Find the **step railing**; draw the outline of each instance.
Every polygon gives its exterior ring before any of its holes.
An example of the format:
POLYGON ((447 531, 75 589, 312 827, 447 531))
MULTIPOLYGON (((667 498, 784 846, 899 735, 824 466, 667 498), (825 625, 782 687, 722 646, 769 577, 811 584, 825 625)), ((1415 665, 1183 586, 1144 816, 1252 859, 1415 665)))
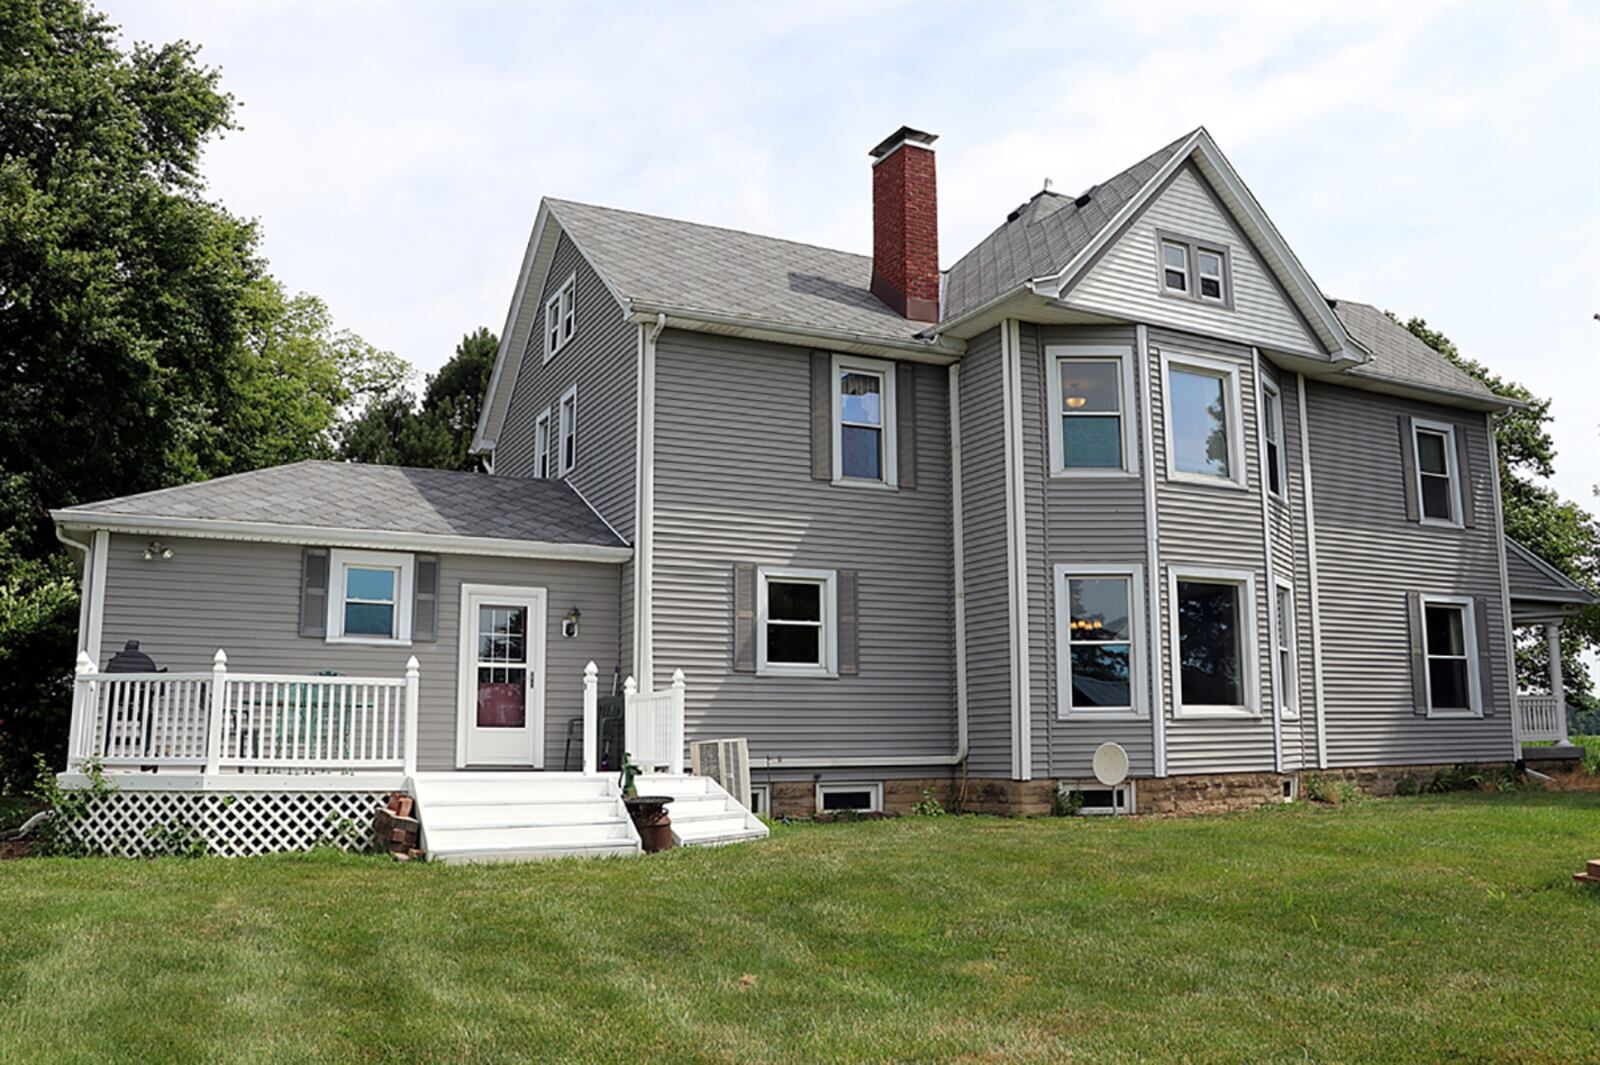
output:
POLYGON ((420 671, 416 658, 411 656, 403 677, 373 677, 229 673, 225 651, 217 650, 210 673, 99 673, 86 653, 80 654, 76 671, 69 748, 69 766, 93 759, 108 767, 195 767, 211 774, 222 771, 291 772, 394 770, 415 774, 420 671))
POLYGON ((1562 744, 1568 741, 1566 708, 1555 695, 1518 694, 1517 703, 1521 717, 1521 733, 1523 741, 1551 741, 1562 744))
MULTIPOLYGON (((673 671, 670 688, 655 692, 640 692, 634 677, 628 677, 624 684, 624 750, 641 770, 648 772, 663 770, 681 776, 684 768, 684 711, 686 684, 682 669, 673 671)), ((583 729, 584 773, 596 773, 598 738, 598 667, 591 661, 584 670, 583 729)))

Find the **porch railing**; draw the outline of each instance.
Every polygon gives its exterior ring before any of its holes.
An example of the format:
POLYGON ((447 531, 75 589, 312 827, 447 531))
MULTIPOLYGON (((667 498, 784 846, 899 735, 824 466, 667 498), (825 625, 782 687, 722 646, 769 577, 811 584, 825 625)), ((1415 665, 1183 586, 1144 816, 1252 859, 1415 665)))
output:
POLYGON ((1565 702, 1554 695, 1537 695, 1519 694, 1517 700, 1521 721, 1522 739, 1528 741, 1551 741, 1562 743, 1568 740, 1565 702))
MULTIPOLYGON (((624 683, 624 750, 639 767, 647 771, 665 770, 676 775, 684 772, 684 711, 686 684, 682 669, 673 673, 670 688, 655 692, 639 692, 636 680, 630 676, 624 683)), ((584 772, 596 772, 598 740, 598 669, 592 661, 587 665, 584 675, 583 731, 584 741, 584 772)))
POLYGON ((68 764, 94 759, 109 767, 189 767, 215 773, 224 770, 267 772, 389 770, 416 771, 419 664, 412 656, 402 677, 305 676, 229 673, 225 651, 217 650, 211 673, 98 673, 88 654, 80 654, 76 673, 68 764))

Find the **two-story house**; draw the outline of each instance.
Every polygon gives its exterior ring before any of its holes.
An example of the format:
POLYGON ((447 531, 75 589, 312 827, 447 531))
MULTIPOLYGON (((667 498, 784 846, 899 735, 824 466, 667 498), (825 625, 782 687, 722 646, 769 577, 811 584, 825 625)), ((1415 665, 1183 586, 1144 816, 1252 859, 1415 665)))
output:
POLYGON ((749 741, 752 793, 682 806, 686 840, 701 813, 707 839, 737 838, 745 811, 901 810, 929 789, 970 809, 1044 813, 1068 789, 1091 811, 1120 812, 1227 807, 1293 798, 1305 771, 1351 774, 1378 785, 1456 762, 1511 762, 1554 722, 1520 713, 1510 644, 1513 622, 1552 624, 1586 593, 1503 538, 1493 420, 1510 406, 1369 304, 1326 298, 1204 128, 1075 196, 1040 191, 946 270, 940 270, 934 136, 904 127, 872 150, 873 255, 859 255, 693 223, 547 198, 538 208, 475 440, 483 475, 311 463, 58 511, 63 538, 84 550, 86 594, 72 755, 155 772, 176 793, 293 790, 297 779, 333 780, 357 807, 377 788, 411 787, 437 851, 468 856, 582 847, 537 819, 539 787, 586 788, 604 769, 602 697, 627 688, 627 744, 678 770, 686 742, 741 737, 749 741), (126 641, 177 674, 113 671, 126 641))

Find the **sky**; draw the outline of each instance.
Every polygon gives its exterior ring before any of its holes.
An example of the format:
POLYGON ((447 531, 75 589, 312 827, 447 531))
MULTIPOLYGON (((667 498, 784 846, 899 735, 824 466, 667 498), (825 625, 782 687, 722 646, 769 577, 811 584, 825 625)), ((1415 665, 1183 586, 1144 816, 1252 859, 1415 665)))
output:
POLYGON ((190 39, 240 102, 240 128, 207 150, 210 193, 236 213, 259 219, 272 272, 289 287, 323 296, 339 323, 429 372, 446 360, 463 334, 482 325, 501 331, 538 200, 547 195, 706 222, 870 254, 869 149, 903 123, 938 133, 941 259, 947 267, 1049 179, 1062 192, 1086 189, 1200 124, 1208 128, 1324 292, 1428 320, 1471 357, 1553 399, 1558 491, 1595 511, 1600 472, 1600 29, 1600 3, 1235 3, 831 4, 194 3, 100 0, 127 42, 190 39))

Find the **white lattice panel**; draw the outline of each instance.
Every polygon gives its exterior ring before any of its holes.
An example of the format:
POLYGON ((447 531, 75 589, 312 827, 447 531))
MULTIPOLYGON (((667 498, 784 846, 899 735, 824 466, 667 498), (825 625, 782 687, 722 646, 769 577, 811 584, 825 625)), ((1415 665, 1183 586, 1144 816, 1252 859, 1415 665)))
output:
POLYGON ((364 791, 242 791, 238 792, 128 791, 103 795, 74 833, 88 851, 114 856, 145 857, 168 853, 185 840, 201 839, 210 855, 234 857, 307 850, 322 844, 352 851, 366 851, 372 848, 372 819, 388 792, 364 791))

